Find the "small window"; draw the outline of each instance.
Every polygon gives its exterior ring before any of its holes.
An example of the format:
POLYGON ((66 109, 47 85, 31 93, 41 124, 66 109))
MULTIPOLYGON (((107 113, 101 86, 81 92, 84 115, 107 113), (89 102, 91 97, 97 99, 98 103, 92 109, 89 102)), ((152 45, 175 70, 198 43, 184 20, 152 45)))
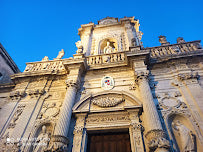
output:
POLYGON ((0 71, 0 81, 3 77, 3 75, 0 71))

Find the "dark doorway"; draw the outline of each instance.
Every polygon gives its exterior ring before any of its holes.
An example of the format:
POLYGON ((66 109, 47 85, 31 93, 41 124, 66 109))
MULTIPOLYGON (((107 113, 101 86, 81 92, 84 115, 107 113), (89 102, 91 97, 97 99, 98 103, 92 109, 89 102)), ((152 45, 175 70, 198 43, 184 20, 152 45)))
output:
POLYGON ((129 133, 123 132, 118 132, 116 133, 106 133, 92 134, 88 134, 88 139, 87 152, 131 152, 130 144, 130 140, 129 133))

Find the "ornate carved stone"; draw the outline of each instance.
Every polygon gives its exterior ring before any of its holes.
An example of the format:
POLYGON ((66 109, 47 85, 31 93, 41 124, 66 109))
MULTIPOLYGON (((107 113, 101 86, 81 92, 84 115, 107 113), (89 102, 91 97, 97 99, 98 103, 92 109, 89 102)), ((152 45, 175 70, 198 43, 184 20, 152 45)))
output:
POLYGON ((114 85, 114 81, 112 77, 110 76, 106 76, 102 78, 101 83, 101 88, 103 88, 105 90, 109 90, 113 89, 114 85))
POLYGON ((144 127, 139 123, 133 123, 129 124, 131 125, 134 131, 144 132, 142 131, 144 131, 144 127))
POLYGON ((38 136, 35 141, 33 150, 34 152, 45 151, 47 150, 50 139, 48 132, 47 134, 46 126, 44 125, 42 126, 42 130, 41 132, 38 136))
POLYGON ((61 103, 45 103, 43 106, 41 111, 38 117, 38 119, 43 119, 41 118, 46 119, 52 119, 52 118, 57 116, 59 114, 60 110, 61 103))
POLYGON ((77 134, 82 134, 84 127, 85 126, 75 126, 74 129, 74 135, 77 134))
POLYGON ((15 112, 13 117, 8 127, 8 129, 13 128, 15 127, 16 123, 16 122, 19 118, 23 111, 25 107, 25 104, 21 104, 19 105, 18 106, 16 112, 15 112))
POLYGON ((116 23, 118 22, 118 18, 108 17, 105 18, 99 21, 98 22, 99 25, 106 25, 116 23))
POLYGON ((195 145, 195 136, 190 129, 189 129, 178 120, 178 121, 172 123, 173 129, 176 134, 177 131, 178 135, 179 137, 180 135, 181 144, 180 142, 181 147, 181 151, 186 151, 184 152, 191 151, 196 151, 195 148, 196 150, 195 145))
POLYGON ((67 138, 65 136, 57 135, 52 135, 51 141, 50 145, 46 151, 47 152, 51 152, 49 151, 54 152, 61 152, 68 151, 68 150, 67 146, 69 142, 67 138))
POLYGON ((28 93, 27 93, 31 98, 38 97, 41 95, 42 95, 46 92, 45 91, 44 89, 34 89, 32 90, 28 90, 28 93))
POLYGON ((49 60, 48 56, 46 56, 41 60, 44 61, 49 61, 49 60))
POLYGON ((108 115, 110 116, 103 115, 99 117, 88 117, 86 120, 86 122, 91 123, 96 123, 101 122, 99 123, 104 122, 104 123, 108 122, 123 121, 129 121, 130 119, 128 115, 118 115, 112 116, 108 115))
POLYGON ((83 47, 81 41, 78 41, 75 43, 78 50, 77 49, 76 53, 79 54, 83 53, 83 47))
POLYGON ((129 90, 136 90, 137 86, 137 85, 135 82, 131 82, 130 87, 129 85, 129 90))
POLYGON ((11 100, 17 100, 26 96, 26 95, 25 91, 15 91, 11 92, 9 96, 11 100))
POLYGON ((197 72, 192 72, 188 73, 178 74, 178 79, 181 81, 189 79, 197 79, 199 76, 197 72))
POLYGON ((171 43, 167 42, 166 37, 161 35, 160 37, 159 35, 159 41, 161 44, 162 45, 169 45, 171 43))
POLYGON ((65 81, 67 82, 66 83, 67 87, 74 87, 78 88, 79 86, 79 81, 74 79, 69 79, 65 81))
POLYGON ((64 55, 65 53, 63 49, 62 48, 60 52, 59 50, 58 57, 57 55, 56 59, 61 59, 64 55))
POLYGON ((184 41, 183 37, 178 37, 177 39, 177 43, 185 43, 185 39, 184 41))
POLYGON ((149 71, 145 70, 147 71, 135 71, 135 75, 137 84, 139 85, 138 81, 141 79, 147 79, 149 74, 149 71))
POLYGON ((169 149, 170 147, 169 141, 167 140, 167 136, 165 132, 162 130, 152 130, 146 133, 148 134, 145 135, 148 141, 148 145, 150 149, 150 150, 154 150, 158 148, 162 148, 169 149))
POLYGON ((98 99, 94 99, 92 102, 93 104, 98 106, 101 107, 113 107, 123 102, 124 100, 124 99, 120 97, 121 98, 114 97, 110 97, 106 96, 108 97, 102 97, 98 99))

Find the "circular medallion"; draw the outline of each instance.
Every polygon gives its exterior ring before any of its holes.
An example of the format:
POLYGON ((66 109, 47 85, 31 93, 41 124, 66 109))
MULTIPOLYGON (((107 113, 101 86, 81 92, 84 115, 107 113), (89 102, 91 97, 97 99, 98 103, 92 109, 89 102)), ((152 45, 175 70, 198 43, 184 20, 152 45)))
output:
POLYGON ((105 90, 108 90, 113 89, 114 85, 114 81, 112 77, 108 76, 106 76, 102 78, 101 83, 101 88, 105 90))
POLYGON ((163 104, 168 107, 174 107, 178 105, 179 103, 180 102, 176 99, 172 98, 166 98, 162 100, 163 104))

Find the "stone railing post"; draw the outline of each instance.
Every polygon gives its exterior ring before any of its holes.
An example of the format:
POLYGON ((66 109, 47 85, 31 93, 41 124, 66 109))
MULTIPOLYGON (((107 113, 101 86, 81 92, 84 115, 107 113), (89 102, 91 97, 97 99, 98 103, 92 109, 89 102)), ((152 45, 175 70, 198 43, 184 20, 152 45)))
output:
POLYGON ((142 72, 144 71, 135 71, 136 80, 137 84, 139 87, 139 89, 143 103, 144 118, 145 130, 146 134, 145 135, 146 139, 147 137, 149 149, 152 151, 161 152, 167 152, 170 146, 169 143, 170 142, 166 139, 167 137, 165 133, 162 128, 161 122, 158 115, 157 109, 153 100, 153 98, 148 81, 148 71, 142 72))
POLYGON ((72 71, 70 71, 70 73, 67 80, 66 79, 67 89, 64 101, 61 108, 58 121, 57 121, 53 136, 52 137, 52 143, 50 147, 51 150, 54 151, 67 151, 68 138, 67 137, 68 132, 71 118, 72 112, 72 108, 75 102, 75 98, 80 82, 80 76, 79 69, 75 69, 72 71), (73 74, 74 72, 74 76, 73 74))

